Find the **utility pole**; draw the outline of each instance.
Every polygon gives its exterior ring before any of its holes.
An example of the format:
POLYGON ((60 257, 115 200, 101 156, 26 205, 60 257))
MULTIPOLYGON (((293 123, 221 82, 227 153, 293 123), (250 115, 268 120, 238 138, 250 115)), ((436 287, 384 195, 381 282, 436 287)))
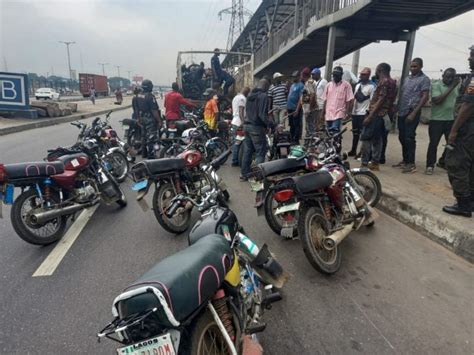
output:
POLYGON ((105 65, 109 65, 109 63, 99 63, 97 64, 102 66, 102 73, 105 77, 105 65))
POLYGON ((227 43, 226 47, 227 51, 230 51, 235 40, 239 37, 242 32, 244 28, 244 14, 250 17, 253 16, 252 12, 247 9, 243 7, 243 0, 232 0, 232 6, 219 11, 218 15, 221 21, 222 19, 222 15, 225 14, 231 15, 231 19, 229 29, 227 43))
POLYGON ((131 82, 131 78, 130 73, 133 71, 129 70, 127 71, 128 75, 128 78, 131 82))
POLYGON ((66 45, 67 50, 68 66, 69 72, 69 76, 72 82, 72 74, 70 58, 70 54, 69 47, 71 44, 75 44, 75 42, 73 41, 59 41, 59 43, 62 43, 66 45))
POLYGON ((120 76, 120 65, 116 65, 115 67, 117 68, 118 76, 119 78, 120 76))

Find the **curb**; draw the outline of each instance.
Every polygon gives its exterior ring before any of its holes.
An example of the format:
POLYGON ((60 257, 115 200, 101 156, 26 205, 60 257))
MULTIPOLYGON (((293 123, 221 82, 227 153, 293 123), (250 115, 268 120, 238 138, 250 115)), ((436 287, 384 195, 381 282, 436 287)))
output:
POLYGON ((45 127, 63 123, 65 123, 88 118, 99 115, 105 114, 111 111, 114 112, 132 107, 132 105, 127 105, 119 107, 80 115, 75 115, 67 116, 56 118, 43 120, 22 125, 9 127, 0 129, 0 136, 20 132, 37 128, 45 127))
POLYGON ((388 188, 384 187, 383 195, 377 207, 382 211, 414 229, 430 239, 445 247, 470 262, 474 264, 474 234, 462 227, 462 223, 458 223, 448 216, 440 218, 441 206, 439 211, 429 209, 413 201, 399 197, 388 188))

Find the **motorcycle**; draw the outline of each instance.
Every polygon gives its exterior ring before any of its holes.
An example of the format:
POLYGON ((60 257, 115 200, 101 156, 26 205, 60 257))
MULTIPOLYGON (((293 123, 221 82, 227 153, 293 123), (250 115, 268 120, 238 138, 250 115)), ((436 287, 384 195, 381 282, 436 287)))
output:
MULTIPOLYGON (((115 298, 112 309, 114 320, 98 333, 99 340, 106 337, 125 345, 117 350, 119 354, 239 354, 244 346, 242 339, 243 335, 255 337, 258 332, 263 332, 266 326, 262 319, 264 310, 271 308, 272 303, 281 300, 281 295, 272 286, 283 287, 287 277, 281 266, 269 251, 266 245, 259 249, 245 233, 233 211, 219 203, 219 190, 208 191, 200 203, 182 194, 174 198, 174 206, 189 203, 197 207, 201 213, 201 217, 194 225, 188 236, 189 247, 165 259, 159 263, 115 298)), ((177 211, 177 207, 167 212, 170 216, 177 211)))
POLYGON ((0 164, 0 212, 2 203, 11 204, 11 221, 14 229, 19 236, 28 243, 39 245, 45 245, 58 241, 65 233, 68 218, 74 219, 75 214, 102 201, 109 205, 116 202, 121 208, 127 205, 126 198, 118 183, 109 171, 110 165, 99 156, 99 146, 94 138, 81 143, 82 152, 59 156, 55 161, 42 161, 12 164, 0 164), (21 187, 21 194, 14 200, 14 187, 21 187))
POLYGON ((191 214, 193 206, 189 204, 184 205, 173 218, 168 218, 164 213, 169 206, 173 197, 181 193, 185 193, 196 199, 200 199, 208 186, 217 187, 229 197, 225 184, 218 176, 216 172, 232 152, 227 151, 209 163, 204 162, 202 153, 198 150, 190 149, 180 154, 175 158, 166 158, 154 160, 145 160, 134 165, 131 170, 135 185, 131 188, 138 193, 137 200, 145 211, 149 208, 144 198, 153 184, 155 188, 152 201, 154 214, 160 225, 169 232, 178 234, 188 229, 191 221, 191 214))
POLYGON ((276 199, 275 194, 285 185, 285 180, 289 177, 316 171, 323 167, 321 161, 327 158, 332 162, 338 164, 344 168, 346 176, 371 207, 376 207, 381 197, 381 183, 375 174, 366 168, 351 168, 346 155, 335 154, 338 148, 338 138, 347 130, 343 129, 340 133, 323 138, 313 139, 313 144, 307 144, 307 151, 299 146, 293 146, 289 158, 276 160, 260 164, 253 171, 254 178, 251 180, 252 190, 257 193, 255 205, 258 215, 264 214, 268 224, 275 233, 285 238, 294 238, 298 233, 297 225, 298 213, 276 214, 275 212, 282 203, 276 199))

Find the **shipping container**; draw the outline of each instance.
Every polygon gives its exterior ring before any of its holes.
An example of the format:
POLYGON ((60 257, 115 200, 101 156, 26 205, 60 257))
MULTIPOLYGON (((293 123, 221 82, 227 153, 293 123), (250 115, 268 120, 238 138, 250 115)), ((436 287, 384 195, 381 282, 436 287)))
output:
POLYGON ((96 96, 109 96, 109 90, 107 78, 106 76, 98 75, 93 74, 79 73, 79 79, 80 93, 85 97, 89 97, 91 88, 95 88, 96 92, 96 96))

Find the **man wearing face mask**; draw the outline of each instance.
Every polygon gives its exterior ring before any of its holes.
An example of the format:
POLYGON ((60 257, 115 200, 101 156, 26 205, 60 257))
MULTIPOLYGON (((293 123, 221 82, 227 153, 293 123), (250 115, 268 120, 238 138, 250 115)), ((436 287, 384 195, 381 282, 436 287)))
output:
MULTIPOLYGON (((437 158, 437 153, 438 145, 442 136, 447 140, 453 124, 454 118, 454 110, 456 99, 459 93, 459 80, 455 80, 456 71, 452 68, 449 68, 444 71, 441 81, 433 83, 431 93, 431 99, 432 103, 431 110, 431 118, 429 124, 429 146, 427 152, 427 158, 425 174, 432 175, 437 158)), ((444 150, 442 155, 437 164, 444 168, 446 151, 444 150)))
POLYGON ((327 129, 335 133, 339 132, 341 128, 342 120, 350 117, 352 110, 354 96, 353 94, 351 85, 347 82, 342 80, 343 68, 337 65, 333 70, 332 75, 332 81, 327 84, 322 97, 325 101, 323 110, 323 114, 326 123, 327 129))

